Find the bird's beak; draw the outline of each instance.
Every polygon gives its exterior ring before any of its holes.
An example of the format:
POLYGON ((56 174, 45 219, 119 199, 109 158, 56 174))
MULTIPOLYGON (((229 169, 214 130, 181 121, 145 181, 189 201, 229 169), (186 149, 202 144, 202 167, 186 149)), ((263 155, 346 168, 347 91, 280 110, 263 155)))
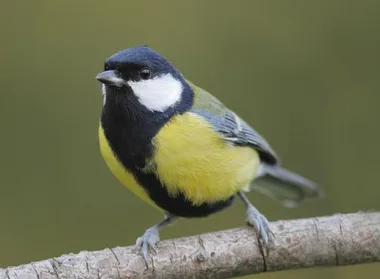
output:
POLYGON ((102 83, 108 85, 112 85, 120 87, 125 84, 125 82, 122 78, 118 77, 115 71, 113 70, 108 70, 98 74, 96 77, 97 80, 102 83))

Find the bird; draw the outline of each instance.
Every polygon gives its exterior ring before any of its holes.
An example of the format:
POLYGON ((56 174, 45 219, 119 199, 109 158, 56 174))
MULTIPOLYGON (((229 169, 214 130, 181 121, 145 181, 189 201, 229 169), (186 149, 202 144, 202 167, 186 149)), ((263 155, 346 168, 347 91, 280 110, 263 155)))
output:
POLYGON ((136 240, 136 245, 147 263, 150 249, 154 251, 159 239, 159 230, 179 218, 190 218, 205 217, 218 212, 232 205, 234 200, 239 199, 244 203, 246 210, 246 220, 256 231, 261 242, 267 247, 274 236, 267 219, 249 200, 246 195, 246 191, 256 190, 282 202, 287 206, 294 206, 304 200, 322 196, 322 191, 316 183, 284 168, 275 152, 266 140, 246 122, 210 93, 192 83, 162 55, 146 45, 142 45, 120 50, 105 60, 104 70, 95 77, 101 84, 103 99, 98 135, 101 154, 112 173, 122 184, 147 203, 160 210, 164 216, 162 220, 149 228, 136 240))

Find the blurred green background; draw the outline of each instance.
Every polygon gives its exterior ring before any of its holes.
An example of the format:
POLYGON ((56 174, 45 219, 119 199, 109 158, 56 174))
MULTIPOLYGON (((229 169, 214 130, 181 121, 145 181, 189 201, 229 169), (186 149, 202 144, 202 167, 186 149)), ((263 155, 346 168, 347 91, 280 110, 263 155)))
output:
MULTIPOLYGON (((191 80, 210 91, 237 112, 265 136, 275 149, 286 166, 318 182, 326 191, 326 199, 304 204, 294 209, 284 209, 280 204, 257 193, 250 193, 250 200, 271 220, 300 218, 380 208, 379 166, 380 72, 380 1, 237 1, 122 1, 4 1, 0 10, 1 62, 0 124, 1 128, 0 163, 0 266, 17 265, 81 250, 95 250, 107 247, 132 245, 148 226, 161 219, 160 213, 136 198, 119 184, 106 167, 98 151, 97 129, 102 100, 99 85, 93 77, 103 68, 104 60, 118 50, 136 45, 147 44, 163 54, 191 80)), ((233 207, 208 219, 181 221, 161 232, 163 239, 241 226, 244 222, 244 209, 240 202, 233 207)), ((255 278, 354 278, 363 277, 378 278, 380 265, 365 265, 353 267, 312 269, 259 275, 255 278)))

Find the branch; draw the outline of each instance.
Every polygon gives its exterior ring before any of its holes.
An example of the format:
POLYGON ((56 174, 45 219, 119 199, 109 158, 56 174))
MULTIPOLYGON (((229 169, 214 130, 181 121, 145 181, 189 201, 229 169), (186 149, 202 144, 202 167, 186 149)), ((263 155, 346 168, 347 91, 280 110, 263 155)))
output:
POLYGON ((329 266, 348 265, 380 261, 380 212, 366 213, 359 213, 326 217, 273 222, 271 226, 276 238, 274 243, 267 256, 263 254, 253 229, 246 227, 172 240, 163 241, 158 243, 157 254, 151 255, 148 270, 142 258, 133 247, 120 247, 93 252, 84 251, 77 254, 71 254, 25 265, 0 269, 0 279, 47 279, 80 278, 93 279, 106 278, 111 279, 144 278, 163 278, 167 279, 182 278, 228 278, 236 276, 266 272, 320 266, 329 266))

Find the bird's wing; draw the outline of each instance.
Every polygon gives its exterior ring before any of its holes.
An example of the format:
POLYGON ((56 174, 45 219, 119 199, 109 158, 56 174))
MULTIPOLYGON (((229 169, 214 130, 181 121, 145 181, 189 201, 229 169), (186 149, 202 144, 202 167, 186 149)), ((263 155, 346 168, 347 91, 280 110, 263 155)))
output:
POLYGON ((187 81, 190 85, 194 92, 194 104, 191 111, 203 117, 220 133, 224 140, 231 142, 237 145, 250 146, 258 151, 260 156, 263 161, 269 164, 278 164, 278 159, 275 153, 266 140, 236 114, 227 108, 217 99, 209 93, 201 88, 187 81))

